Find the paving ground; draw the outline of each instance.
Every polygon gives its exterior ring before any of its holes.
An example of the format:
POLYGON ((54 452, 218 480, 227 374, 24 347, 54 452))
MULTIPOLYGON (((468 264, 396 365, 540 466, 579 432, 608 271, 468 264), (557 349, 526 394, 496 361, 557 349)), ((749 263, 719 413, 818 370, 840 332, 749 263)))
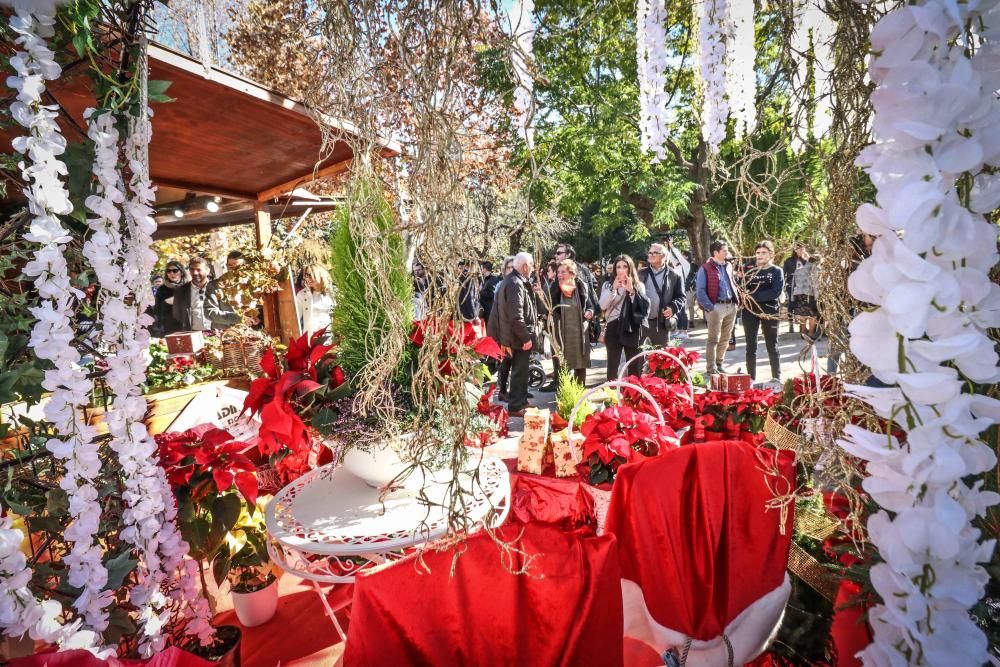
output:
MULTIPOLYGON (((780 324, 778 344, 783 380, 802 374, 811 368, 811 355, 802 355, 804 343, 798 332, 790 333, 788 322, 780 324), (800 356, 806 356, 803 362, 800 356)), ((700 351, 702 359, 694 370, 704 372, 704 355, 707 339, 707 328, 703 321, 699 320, 689 331, 689 339, 676 342, 686 348, 700 351)), ((587 386, 592 387, 604 382, 607 377, 606 351, 603 345, 597 344, 592 351, 592 364, 587 376, 587 386)), ((736 326, 737 345, 735 351, 727 352, 724 367, 729 372, 737 372, 746 369, 744 332, 739 322, 736 326)), ((757 363, 757 381, 764 382, 770 381, 770 369, 762 334, 758 340, 757 363)), ((530 389, 535 398, 529 400, 530 405, 554 409, 555 396, 554 392, 542 392, 537 389, 530 389)), ((828 352, 828 342, 824 339, 817 343, 817 352, 821 371, 825 372, 828 352)), ((523 425, 523 419, 511 418, 509 428, 512 434, 519 434, 523 425)), ((547 374, 552 372, 551 361, 544 361, 547 374)))

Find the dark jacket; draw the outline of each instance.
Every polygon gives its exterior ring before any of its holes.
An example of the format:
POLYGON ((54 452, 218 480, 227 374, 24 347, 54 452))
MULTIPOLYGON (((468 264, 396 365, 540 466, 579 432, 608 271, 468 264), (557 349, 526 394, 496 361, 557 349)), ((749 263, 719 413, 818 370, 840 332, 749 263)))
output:
MULTIPOLYGON (((204 308, 205 318, 211 325, 211 329, 225 329, 239 322, 240 318, 230 305, 222 300, 216 281, 209 281, 205 289, 204 308)), ((172 308, 172 316, 182 331, 190 331, 192 326, 190 315, 191 293, 193 286, 191 282, 173 291, 174 301, 172 308)))
POLYGON ((147 313, 154 319, 150 327, 151 336, 158 338, 183 330, 173 315, 173 306, 167 302, 181 286, 169 287, 164 283, 157 291, 154 298, 154 303, 147 309, 147 313))
POLYGON ((501 345, 516 351, 522 349, 524 343, 531 341, 534 347, 538 345, 535 328, 538 320, 536 299, 530 283, 515 269, 504 279, 496 295, 491 314, 488 320, 487 333, 501 345))
POLYGON ((488 319, 491 312, 495 296, 497 285, 502 281, 501 277, 495 274, 491 274, 484 279, 480 288, 479 299, 482 318, 488 319))
POLYGON ((480 296, 478 290, 478 281, 472 276, 466 273, 460 277, 460 286, 458 298, 459 304, 459 309, 462 319, 466 321, 472 321, 478 319, 479 315, 479 306, 480 296))
POLYGON ((589 304, 588 309, 591 309, 596 315, 600 313, 599 302, 599 293, 598 286, 592 272, 587 266, 579 262, 576 262, 577 270, 577 278, 585 283, 588 287, 588 300, 589 304))
POLYGON ((786 289, 790 291, 791 287, 792 279, 799 261, 798 257, 794 253, 785 260, 782 266, 783 273, 786 289))
MULTIPOLYGON (((566 308, 557 307, 562 299, 562 293, 557 282, 553 281, 549 289, 549 296, 552 307, 552 318, 551 331, 559 345, 563 346, 563 320, 568 312, 566 308)), ((577 275, 576 280, 576 291, 574 295, 579 303, 582 314, 589 310, 596 319, 597 311, 589 302, 587 284, 577 275)), ((589 334, 589 321, 582 319, 581 324, 581 330, 583 337, 583 347, 584 357, 589 367, 591 348, 589 334)))
POLYGON ((751 309, 751 313, 760 312, 768 314, 777 314, 779 310, 779 298, 785 288, 785 281, 782 269, 773 265, 763 269, 752 268, 746 270, 743 286, 746 294, 758 304, 759 309, 751 309))
MULTIPOLYGON (((662 317, 662 309, 670 307, 674 314, 671 320, 675 318, 676 314, 684 310, 686 303, 686 295, 684 289, 683 280, 679 273, 667 268, 660 283, 658 296, 659 306, 658 312, 649 311, 648 326, 657 331, 671 328, 674 323, 662 317)), ((644 267, 638 271, 639 280, 645 284, 648 291, 649 289, 648 277, 651 272, 650 267, 644 267)))

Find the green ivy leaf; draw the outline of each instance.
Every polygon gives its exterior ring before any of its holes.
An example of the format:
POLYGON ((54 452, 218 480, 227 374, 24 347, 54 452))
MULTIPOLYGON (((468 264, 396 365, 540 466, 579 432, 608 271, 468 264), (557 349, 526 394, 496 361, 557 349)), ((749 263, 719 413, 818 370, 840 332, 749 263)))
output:
POLYGON ((216 584, 220 586, 230 572, 232 561, 230 552, 228 546, 223 545, 213 560, 212 565, 212 571, 216 584))
POLYGON ((117 645, 123 636, 133 636, 136 632, 137 628, 132 622, 127 611, 119 607, 113 607, 109 614, 109 624, 103 634, 106 645, 117 645))
POLYGON ((175 101, 175 99, 165 94, 172 84, 172 81, 166 80, 149 80, 147 88, 148 90, 148 102, 167 103, 175 101))
POLYGON ((242 504, 240 497, 236 494, 227 494, 216 498, 212 505, 212 509, 213 523, 219 523, 226 533, 232 529, 239 517, 242 504))
POLYGON ((105 565, 108 571, 108 583, 103 590, 114 590, 120 588, 123 584, 127 576, 136 568, 138 561, 130 558, 129 552, 123 552, 117 556, 106 560, 105 565))
POLYGON ((61 487, 48 490, 45 494, 46 502, 46 510, 49 515, 55 517, 61 517, 69 514, 69 503, 68 494, 61 487))

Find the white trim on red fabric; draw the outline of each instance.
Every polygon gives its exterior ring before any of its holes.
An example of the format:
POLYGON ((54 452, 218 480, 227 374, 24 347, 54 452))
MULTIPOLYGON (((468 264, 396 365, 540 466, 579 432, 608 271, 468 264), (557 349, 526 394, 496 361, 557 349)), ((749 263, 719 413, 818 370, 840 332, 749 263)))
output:
MULTIPOLYGON (((741 612, 724 630, 733 648, 733 665, 743 665, 763 653, 778 631, 791 590, 790 580, 786 572, 781 585, 760 598, 741 612)), ((623 598, 625 636, 644 642, 659 653, 673 647, 682 648, 687 638, 685 634, 659 624, 650 613, 638 584, 623 578, 621 582, 623 598)), ((686 667, 727 667, 730 663, 726 645, 721 635, 707 641, 693 640, 686 661, 686 667)))

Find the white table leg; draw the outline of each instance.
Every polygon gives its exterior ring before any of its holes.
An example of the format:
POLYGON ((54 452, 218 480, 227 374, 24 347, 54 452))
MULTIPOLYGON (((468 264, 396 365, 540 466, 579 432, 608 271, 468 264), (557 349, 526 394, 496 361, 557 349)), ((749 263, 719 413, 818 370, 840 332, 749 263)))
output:
POLYGON ((346 635, 338 621, 333 610, 329 604, 323 591, 318 582, 310 579, 310 581, 316 593, 319 597, 325 609, 325 612, 335 627, 342 641, 346 641, 346 635))

